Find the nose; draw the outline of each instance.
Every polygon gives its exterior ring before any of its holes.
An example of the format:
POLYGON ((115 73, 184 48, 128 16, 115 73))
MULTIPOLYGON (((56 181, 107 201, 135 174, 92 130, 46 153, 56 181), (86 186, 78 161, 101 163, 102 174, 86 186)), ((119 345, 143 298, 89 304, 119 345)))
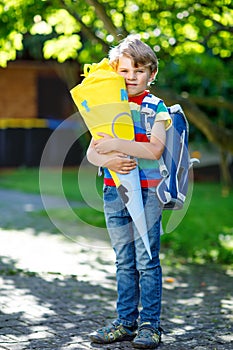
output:
POLYGON ((129 80, 133 80, 136 79, 136 73, 132 70, 133 71, 129 71, 127 75, 127 77, 129 80))

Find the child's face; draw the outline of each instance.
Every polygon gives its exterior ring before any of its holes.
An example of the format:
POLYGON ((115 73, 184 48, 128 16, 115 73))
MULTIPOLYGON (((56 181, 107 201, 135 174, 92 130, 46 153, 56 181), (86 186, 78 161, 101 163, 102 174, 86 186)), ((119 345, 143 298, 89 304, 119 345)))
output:
POLYGON ((150 73, 150 72, 149 68, 142 65, 137 66, 139 67, 134 67, 134 63, 133 62, 129 57, 125 56, 121 56, 118 63, 117 72, 122 76, 125 78, 126 86, 129 97, 141 95, 147 87, 148 83, 152 81, 155 77, 155 73, 150 73))

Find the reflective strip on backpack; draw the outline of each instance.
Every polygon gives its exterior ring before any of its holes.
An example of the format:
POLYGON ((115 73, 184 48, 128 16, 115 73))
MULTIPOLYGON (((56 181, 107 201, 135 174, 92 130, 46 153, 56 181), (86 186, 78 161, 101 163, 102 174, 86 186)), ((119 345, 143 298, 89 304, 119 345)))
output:
POLYGON ((176 177, 176 184, 177 194, 177 198, 181 199, 183 201, 185 200, 186 196, 185 196, 180 192, 179 187, 179 180, 178 178, 179 170, 181 167, 182 156, 184 152, 185 144, 185 135, 186 133, 184 129, 180 137, 181 148, 179 156, 179 161, 177 166, 176 177))

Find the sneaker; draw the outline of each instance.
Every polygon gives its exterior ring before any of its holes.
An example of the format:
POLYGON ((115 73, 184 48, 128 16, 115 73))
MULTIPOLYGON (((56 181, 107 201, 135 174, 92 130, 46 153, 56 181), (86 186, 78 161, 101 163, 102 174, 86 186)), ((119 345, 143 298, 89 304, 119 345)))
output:
POLYGON ((144 322, 139 327, 137 336, 133 340, 132 344, 134 348, 149 349, 154 349, 158 347, 161 341, 161 328, 157 329, 153 328, 150 323, 151 322, 144 322))
POLYGON ((102 328, 90 334, 90 337, 91 341, 97 343, 102 344, 106 344, 115 342, 120 341, 131 341, 136 335, 136 327, 126 327, 121 324, 115 324, 114 322, 108 326, 102 328))

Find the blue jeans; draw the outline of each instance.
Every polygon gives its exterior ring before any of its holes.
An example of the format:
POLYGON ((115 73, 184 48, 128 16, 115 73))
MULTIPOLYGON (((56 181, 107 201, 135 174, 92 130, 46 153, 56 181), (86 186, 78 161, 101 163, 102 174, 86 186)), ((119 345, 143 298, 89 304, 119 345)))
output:
POLYGON ((152 261, 150 258, 127 210, 116 188, 109 186, 104 186, 104 209, 106 222, 112 245, 116 255, 116 273, 118 297, 117 304, 118 322, 126 326, 135 326, 140 315, 140 322, 150 322, 153 327, 158 328, 160 324, 161 301, 162 291, 162 273, 159 256, 160 246, 160 226, 162 209, 155 192, 155 188, 142 189, 142 193, 150 245, 152 256, 152 261), (139 304, 141 301, 141 310, 139 314, 139 304))

